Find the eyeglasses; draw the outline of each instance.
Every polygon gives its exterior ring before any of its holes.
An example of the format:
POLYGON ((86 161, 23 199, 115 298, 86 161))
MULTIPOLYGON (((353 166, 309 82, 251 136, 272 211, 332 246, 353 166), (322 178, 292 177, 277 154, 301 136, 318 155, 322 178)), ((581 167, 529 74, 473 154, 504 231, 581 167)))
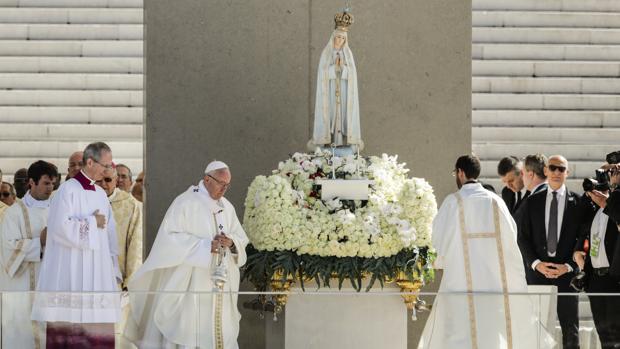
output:
POLYGON ((456 177, 456 175, 458 171, 457 169, 453 169, 451 173, 452 176, 455 177, 456 177))
POLYGON ((93 160, 93 161, 106 169, 109 170, 113 169, 113 166, 111 164, 105 165, 98 161, 94 159, 93 160))
POLYGON ((0 195, 0 197, 7 198, 11 196, 11 193, 9 192, 1 192, 0 195))
POLYGON ((229 189, 231 187, 231 183, 226 183, 221 181, 214 177, 210 175, 206 175, 211 178, 220 186, 225 189, 229 189))
POLYGON ((567 169, 566 167, 562 166, 553 165, 549 165, 548 167, 551 172, 555 172, 557 169, 560 173, 564 173, 567 169))

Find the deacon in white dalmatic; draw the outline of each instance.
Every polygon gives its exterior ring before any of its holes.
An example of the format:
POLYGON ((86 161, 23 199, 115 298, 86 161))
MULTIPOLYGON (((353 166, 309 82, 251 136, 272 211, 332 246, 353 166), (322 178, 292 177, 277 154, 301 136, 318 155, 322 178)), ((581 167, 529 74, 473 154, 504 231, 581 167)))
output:
POLYGON ((126 332, 126 337, 140 348, 197 348, 237 349, 240 314, 237 307, 237 292, 239 288, 240 274, 239 267, 246 262, 245 248, 248 240, 231 203, 222 196, 230 186, 231 175, 227 165, 219 161, 213 161, 206 167, 204 179, 176 198, 166 213, 149 256, 142 267, 137 271, 129 282, 131 315, 126 332), (218 265, 224 266, 226 276, 221 293, 212 293, 216 287, 214 280, 218 265), (144 291, 165 292, 156 294, 145 294, 144 291))
MULTIPOLYGON (((53 191, 54 183, 59 174, 55 165, 40 160, 33 163, 27 170, 29 186, 29 190, 21 200, 16 200, 15 204, 8 208, 0 225, 0 260, 2 267, 0 274, 0 290, 7 291, 34 291, 38 277, 42 257, 46 243, 49 206, 49 198, 53 191)), ((32 294, 25 292, 7 292, 2 294, 2 328, 6 329, 2 334, 2 348, 36 349, 45 348, 45 339, 44 326, 31 320, 30 316, 32 303, 32 294)))
POLYGON ((530 297, 527 293, 527 288, 522 259, 517 243, 517 232, 515 223, 502 199, 484 188, 477 180, 480 173, 480 161, 475 155, 464 155, 457 160, 454 173, 459 191, 447 196, 434 220, 432 241, 437 253, 436 267, 444 271, 438 295, 422 335, 418 348, 444 349, 448 348, 513 349, 548 348, 554 344, 538 320, 530 297), (512 295, 508 293, 521 293, 521 295, 512 295), (482 293, 475 296, 472 292, 482 293))

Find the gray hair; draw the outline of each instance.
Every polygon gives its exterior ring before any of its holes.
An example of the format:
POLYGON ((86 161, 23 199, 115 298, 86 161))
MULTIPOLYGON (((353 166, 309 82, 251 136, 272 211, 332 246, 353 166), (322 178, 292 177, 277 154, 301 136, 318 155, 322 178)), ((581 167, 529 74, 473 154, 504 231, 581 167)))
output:
POLYGON ((526 156, 524 160, 524 166, 526 170, 534 172, 539 178, 545 179, 546 177, 544 173, 544 169, 547 165, 548 160, 544 154, 537 153, 539 154, 530 155, 526 156))
POLYGON ((123 164, 117 164, 116 167, 116 172, 119 167, 125 168, 128 172, 128 175, 131 180, 133 179, 132 171, 131 170, 127 165, 123 164))
POLYGON ((103 152, 111 152, 111 148, 105 143, 101 142, 90 143, 84 150, 83 155, 83 163, 85 166, 88 159, 92 159, 96 162, 99 162, 101 158, 103 152))
POLYGON ((215 170, 214 170, 207 173, 205 174, 211 176, 218 175, 226 173, 230 173, 230 172, 229 168, 223 168, 215 170))

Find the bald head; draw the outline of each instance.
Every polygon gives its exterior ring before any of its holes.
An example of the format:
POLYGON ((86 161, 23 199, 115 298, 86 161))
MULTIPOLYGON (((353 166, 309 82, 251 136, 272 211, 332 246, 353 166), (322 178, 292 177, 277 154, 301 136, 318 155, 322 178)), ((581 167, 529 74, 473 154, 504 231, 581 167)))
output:
POLYGON ((73 178, 82 169, 83 165, 83 152, 81 151, 77 151, 73 153, 72 153, 68 161, 68 166, 67 170, 68 174, 67 177, 69 178, 73 178))
POLYGON ((546 166, 544 171, 548 181, 549 187, 553 190, 557 190, 564 185, 569 174, 568 165, 568 160, 564 156, 560 155, 554 155, 549 157, 547 166, 546 166))

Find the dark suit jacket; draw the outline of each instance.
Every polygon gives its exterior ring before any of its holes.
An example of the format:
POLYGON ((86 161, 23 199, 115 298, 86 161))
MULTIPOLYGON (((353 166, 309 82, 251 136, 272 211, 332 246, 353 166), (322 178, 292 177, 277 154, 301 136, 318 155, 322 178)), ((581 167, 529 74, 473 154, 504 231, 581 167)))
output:
POLYGON ((547 251, 546 227, 545 222, 545 209, 547 190, 542 190, 537 193, 532 195, 523 203, 520 213, 518 235, 518 242, 526 267, 526 273, 528 273, 528 280, 532 281, 543 276, 539 273, 531 268, 532 263, 536 260, 561 264, 569 264, 576 271, 578 266, 573 262, 572 256, 577 244, 578 238, 582 235, 583 224, 582 217, 583 209, 580 205, 580 199, 578 195, 573 192, 567 190, 565 206, 563 216, 562 225, 559 232, 559 239, 555 257, 549 257, 547 251))
POLYGON ((515 194, 512 190, 507 187, 503 187, 502 191, 501 192, 501 196, 504 201, 506 204, 510 213, 513 214, 516 212, 516 208, 519 208, 517 207, 515 208, 516 195, 515 194))

